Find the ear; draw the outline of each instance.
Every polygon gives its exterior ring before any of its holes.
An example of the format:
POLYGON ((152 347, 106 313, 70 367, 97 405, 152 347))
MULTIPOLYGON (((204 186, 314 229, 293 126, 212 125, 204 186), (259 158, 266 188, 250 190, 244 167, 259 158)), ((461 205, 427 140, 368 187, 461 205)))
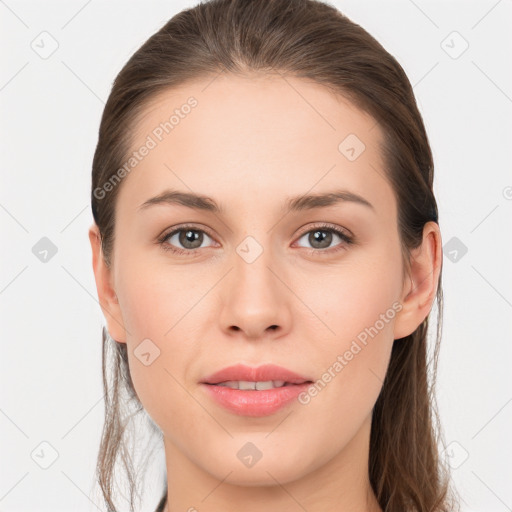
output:
POLYGON ((422 244, 411 252, 410 267, 405 280, 400 301, 403 307, 396 316, 394 331, 394 339, 399 339, 412 334, 428 315, 435 299, 442 262, 442 244, 440 230, 437 223, 430 221, 424 225, 422 244))
POLYGON ((117 296, 113 287, 113 277, 111 269, 106 265, 101 245, 101 238, 99 229, 95 223, 89 228, 89 235, 92 251, 92 260, 97 290, 100 306, 107 322, 107 329, 110 335, 115 341, 125 343, 126 341, 126 334, 122 315, 117 296))

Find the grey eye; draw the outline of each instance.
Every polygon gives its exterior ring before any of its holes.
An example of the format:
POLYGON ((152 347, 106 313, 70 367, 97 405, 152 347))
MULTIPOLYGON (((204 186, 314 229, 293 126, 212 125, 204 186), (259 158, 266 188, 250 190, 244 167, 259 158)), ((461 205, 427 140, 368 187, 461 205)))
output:
POLYGON ((179 244, 181 244, 181 247, 178 244, 178 248, 182 248, 187 249, 193 250, 201 247, 205 239, 205 237, 211 240, 211 239, 204 231, 193 229, 187 228, 183 228, 171 233, 166 239, 173 245, 177 244, 170 242, 177 237, 179 244))
POLYGON ((321 229, 317 228, 308 232, 301 236, 299 240, 307 237, 307 242, 311 244, 311 248, 316 249, 322 249, 329 248, 333 240, 333 236, 337 236, 341 241, 341 236, 337 234, 332 230, 323 228, 321 229))

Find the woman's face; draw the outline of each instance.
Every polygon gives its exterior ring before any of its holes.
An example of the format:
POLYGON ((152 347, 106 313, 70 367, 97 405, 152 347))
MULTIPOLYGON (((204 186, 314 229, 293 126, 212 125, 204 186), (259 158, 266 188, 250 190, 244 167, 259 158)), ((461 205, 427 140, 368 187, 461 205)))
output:
MULTIPOLYGON (((138 123, 131 150, 138 152, 127 168, 117 201, 112 272, 105 271, 118 299, 109 304, 106 316, 111 337, 127 344, 132 379, 142 405, 163 432, 167 456, 180 465, 232 483, 254 485, 286 483, 323 468, 359 463, 368 441, 371 413, 385 376, 393 340, 410 334, 423 318, 403 319, 402 302, 411 286, 404 278, 397 223, 397 206, 391 186, 386 179, 379 148, 382 132, 373 119, 344 100, 337 99, 321 86, 293 78, 236 77, 223 75, 166 92, 154 100, 138 123), (268 364, 285 368, 314 383, 279 391, 235 390, 203 383, 213 373, 239 363, 253 368, 268 364), (147 201, 172 191, 212 198, 210 203, 189 200, 147 201), (297 203, 294 199, 306 195, 342 194, 347 194, 297 203), (278 406, 283 393, 293 398, 278 406), (202 207, 216 203, 218 210, 202 207), (222 404, 215 396, 227 396, 222 404)), ((261 374, 263 380, 279 380, 279 374, 261 374)))

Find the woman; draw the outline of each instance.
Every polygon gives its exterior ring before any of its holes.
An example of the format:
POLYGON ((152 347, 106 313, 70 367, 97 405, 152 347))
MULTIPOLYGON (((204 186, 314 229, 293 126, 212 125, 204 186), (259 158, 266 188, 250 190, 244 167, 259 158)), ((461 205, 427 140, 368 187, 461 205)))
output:
POLYGON ((434 398, 434 378, 442 315, 442 245, 433 186, 433 160, 427 136, 409 81, 397 61, 364 30, 327 4, 312 0, 212 0, 177 14, 135 53, 117 76, 103 114, 92 170, 92 208, 95 222, 89 231, 97 290, 109 333, 103 331, 103 374, 106 397, 106 419, 98 461, 98 477, 108 509, 115 509, 112 494, 113 467, 120 453, 130 477, 131 509, 136 488, 124 442, 130 406, 145 414, 163 442, 166 462, 165 489, 157 510, 176 510, 441 511, 454 510, 446 467, 438 452, 439 427, 434 398), (437 298, 439 314, 432 381, 427 363, 428 316, 437 298), (112 387, 106 374, 113 368, 112 387))

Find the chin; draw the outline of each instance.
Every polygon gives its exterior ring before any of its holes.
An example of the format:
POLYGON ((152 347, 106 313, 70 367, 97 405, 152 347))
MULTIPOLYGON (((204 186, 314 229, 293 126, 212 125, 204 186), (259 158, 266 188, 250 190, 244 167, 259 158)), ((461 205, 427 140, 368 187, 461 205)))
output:
POLYGON ((278 483, 285 484, 300 479, 307 473, 309 468, 306 455, 302 454, 299 462, 296 452, 291 457, 289 452, 281 453, 276 447, 263 449, 258 453, 256 448, 245 442, 238 445, 233 457, 226 458, 226 453, 232 450, 225 450, 221 457, 217 454, 213 454, 208 464, 202 467, 217 479, 233 485, 244 486, 274 486, 278 483), (250 453, 255 457, 253 461, 244 459, 245 453, 250 453), (224 461, 219 465, 219 460, 224 461))
POLYGON ((242 469, 238 468, 232 471, 227 478, 224 479, 225 475, 215 475, 218 479, 223 481, 228 484, 246 487, 271 487, 279 484, 284 485, 294 481, 300 479, 301 475, 297 471, 295 467, 293 471, 288 467, 286 468, 269 466, 263 467, 257 470, 255 467, 248 469, 242 469))

